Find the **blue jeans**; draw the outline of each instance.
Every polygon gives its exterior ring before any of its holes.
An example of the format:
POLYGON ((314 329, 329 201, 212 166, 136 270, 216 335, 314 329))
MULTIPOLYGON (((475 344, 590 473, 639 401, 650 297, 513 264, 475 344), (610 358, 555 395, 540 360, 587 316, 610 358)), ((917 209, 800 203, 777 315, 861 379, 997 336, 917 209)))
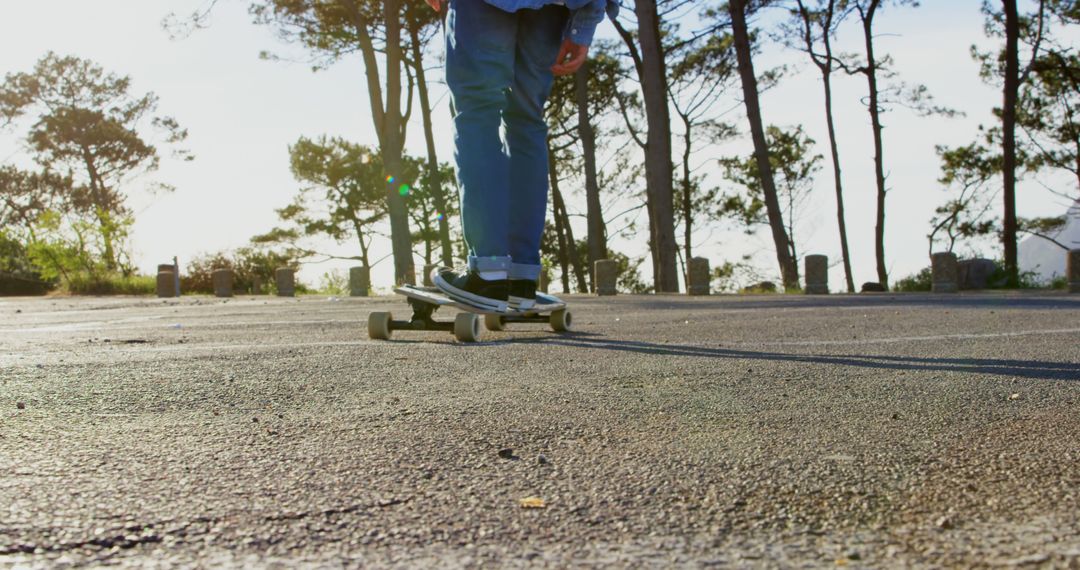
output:
POLYGON ((455 156, 461 192, 461 216, 471 269, 485 272, 506 271, 511 279, 537 279, 541 270, 539 249, 546 216, 548 188, 547 126, 543 112, 554 80, 550 67, 555 63, 570 12, 563 6, 548 5, 538 10, 503 11, 480 0, 450 0, 447 24, 446 73, 453 112, 455 156))

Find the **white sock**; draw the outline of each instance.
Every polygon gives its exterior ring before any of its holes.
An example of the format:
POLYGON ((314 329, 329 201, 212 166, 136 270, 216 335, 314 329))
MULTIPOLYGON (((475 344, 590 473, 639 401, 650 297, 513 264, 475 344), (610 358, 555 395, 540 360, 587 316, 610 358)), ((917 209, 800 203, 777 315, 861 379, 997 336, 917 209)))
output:
POLYGON ((499 280, 505 280, 509 277, 507 271, 480 271, 479 276, 484 280, 492 281, 499 280))

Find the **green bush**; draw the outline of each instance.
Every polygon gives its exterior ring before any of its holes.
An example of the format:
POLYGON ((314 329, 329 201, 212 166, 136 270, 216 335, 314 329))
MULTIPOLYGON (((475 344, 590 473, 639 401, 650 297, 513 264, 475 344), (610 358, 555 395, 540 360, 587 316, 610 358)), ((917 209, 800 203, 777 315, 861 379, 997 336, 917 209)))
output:
MULTIPOLYGON (((206 254, 192 259, 186 266, 181 268, 180 288, 183 293, 190 294, 213 294, 212 272, 218 269, 235 269, 233 260, 224 252, 206 254)), ((250 280, 237 272, 234 278, 234 291, 247 291, 250 286, 250 280)))
POLYGON ((654 290, 653 285, 646 282, 642 279, 639 269, 644 261, 644 257, 632 258, 625 254, 613 251, 609 251, 608 258, 616 261, 618 267, 617 290, 632 294, 651 294, 654 290))
MULTIPOLYGON (((241 248, 233 252, 221 251, 202 255, 193 259, 185 266, 181 268, 181 291, 186 294, 213 294, 212 272, 218 269, 232 269, 234 273, 233 290, 240 294, 276 293, 275 276, 276 269, 280 267, 296 267, 298 263, 297 256, 289 251, 281 252, 250 248, 241 248), (260 290, 255 290, 256 279, 261 282, 260 290)), ((309 288, 297 280, 295 290, 297 294, 309 293, 309 288)))
MULTIPOLYGON (((900 280, 894 284, 894 290, 904 292, 927 292, 932 290, 932 269, 927 267, 915 274, 900 280)), ((1030 289, 1063 288, 1065 285, 1057 285, 1056 280, 1049 283, 1040 282, 1036 272, 1021 272, 1020 277, 1019 289, 1030 289)), ((987 279, 987 289, 1011 289, 1006 286, 1007 280, 1007 275, 1003 268, 1003 262, 995 261, 996 268, 987 279)))
POLYGON ((67 280, 62 287, 62 291, 75 295, 151 295, 155 293, 157 280, 153 277, 136 275, 125 276, 120 274, 106 275, 93 275, 86 273, 70 273, 67 280))
POLYGON ((1033 271, 1020 273, 1020 280, 1019 289, 1041 289, 1052 288, 1052 282, 1045 282, 1041 281, 1037 273, 1033 271))
POLYGON ((1024 272, 1020 272, 1019 277, 1019 283, 1017 287, 1008 287, 1008 275, 1004 268, 1004 262, 1001 260, 994 260, 996 269, 990 276, 987 281, 987 289, 1045 289, 1051 284, 1041 281, 1037 273, 1033 271, 1024 272))
POLYGON ((899 280, 894 284, 893 289, 900 292, 928 292, 932 290, 932 271, 929 267, 923 269, 915 274, 899 280))
POLYGON ((778 293, 778 289, 775 283, 768 281, 764 281, 745 287, 739 290, 739 294, 759 294, 763 295, 770 294, 774 294, 778 293))
POLYGON ((133 220, 129 218, 109 219, 104 229, 96 222, 70 212, 46 211, 37 220, 32 237, 26 247, 26 255, 42 279, 59 283, 60 290, 72 294, 108 295, 113 294, 129 294, 136 295, 153 293, 155 289, 154 278, 137 276, 130 260, 128 245, 133 220), (112 250, 111 257, 105 254, 112 250))
POLYGON ((0 229, 0 295, 42 295, 53 289, 56 284, 55 280, 45 280, 38 269, 31 261, 23 241, 6 230, 0 229))
MULTIPOLYGON (((348 295, 350 290, 349 285, 349 277, 343 270, 336 269, 323 274, 321 280, 320 287, 315 293, 333 296, 341 296, 348 295)), ((307 292, 306 287, 303 292, 307 292)))
MULTIPOLYGON (((749 291, 754 289, 754 284, 742 288, 743 283, 759 284, 764 283, 765 279, 751 263, 751 255, 744 255, 737 261, 725 260, 718 266, 712 267, 711 284, 713 290, 722 293, 730 292, 735 293, 742 291, 749 291)), ((770 292, 775 292, 775 288, 770 292)))
POLYGON ((43 295, 54 289, 55 282, 41 280, 36 274, 27 275, 0 271, 0 296, 38 296, 43 295))

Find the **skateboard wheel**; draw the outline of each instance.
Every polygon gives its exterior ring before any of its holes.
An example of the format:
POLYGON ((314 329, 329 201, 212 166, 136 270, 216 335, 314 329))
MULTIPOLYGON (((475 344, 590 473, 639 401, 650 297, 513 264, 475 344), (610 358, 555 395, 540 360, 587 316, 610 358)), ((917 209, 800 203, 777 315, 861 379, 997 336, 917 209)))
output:
POLYGON ((490 331, 501 331, 505 330, 505 324, 501 315, 494 314, 486 314, 484 318, 485 327, 490 331))
POLYGON ((461 342, 478 342, 480 338, 480 320, 479 316, 471 313, 460 313, 455 317, 454 326, 454 335, 457 340, 461 342))
POLYGON ((572 316, 570 311, 566 309, 561 309, 552 312, 549 318, 549 323, 552 329, 556 332, 567 332, 572 330, 572 316))
POLYGON ((370 339, 383 340, 389 340, 391 337, 391 326, 392 315, 388 312, 373 312, 369 315, 368 322, 368 331, 370 339))

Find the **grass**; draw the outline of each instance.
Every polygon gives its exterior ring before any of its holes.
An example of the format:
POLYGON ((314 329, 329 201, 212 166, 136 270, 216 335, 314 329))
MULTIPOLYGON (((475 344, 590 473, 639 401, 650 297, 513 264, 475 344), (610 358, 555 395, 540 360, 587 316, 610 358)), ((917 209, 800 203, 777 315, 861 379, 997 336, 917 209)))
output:
POLYGON ((156 291, 156 281, 154 277, 136 275, 126 276, 117 274, 104 276, 94 276, 81 273, 72 275, 61 287, 61 292, 73 295, 153 295, 156 291))

